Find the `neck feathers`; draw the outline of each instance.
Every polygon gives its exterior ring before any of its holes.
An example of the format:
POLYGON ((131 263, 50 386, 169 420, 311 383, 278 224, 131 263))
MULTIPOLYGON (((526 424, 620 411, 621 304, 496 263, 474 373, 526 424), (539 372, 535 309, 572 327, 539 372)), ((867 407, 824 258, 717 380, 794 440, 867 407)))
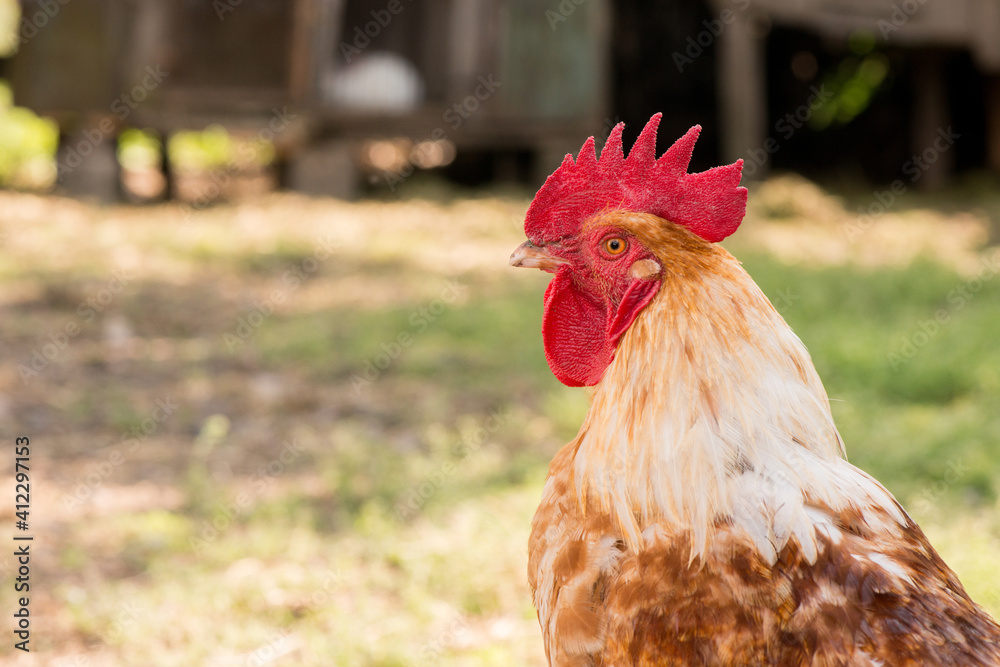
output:
POLYGON ((641 548, 645 531, 655 525, 689 533, 693 559, 703 553, 712 533, 721 524, 741 527, 766 560, 773 562, 787 541, 794 537, 807 556, 815 551, 815 507, 834 512, 852 505, 888 507, 896 521, 904 520, 891 496, 875 481, 843 461, 843 446, 832 418, 826 393, 804 346, 735 259, 723 249, 710 246, 710 257, 699 255, 695 266, 664 257, 665 274, 660 292, 622 338, 613 361, 594 390, 592 407, 579 434, 574 476, 581 502, 614 516, 630 547, 641 548))

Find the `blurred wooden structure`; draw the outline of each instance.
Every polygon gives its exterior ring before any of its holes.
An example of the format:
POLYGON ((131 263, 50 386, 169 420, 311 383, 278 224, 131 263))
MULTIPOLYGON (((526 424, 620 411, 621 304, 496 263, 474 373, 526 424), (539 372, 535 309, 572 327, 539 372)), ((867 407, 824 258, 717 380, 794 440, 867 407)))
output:
MULTIPOLYGON (((763 146, 769 135, 767 108, 768 79, 765 64, 766 35, 774 26, 786 26, 809 32, 832 42, 846 43, 856 31, 868 31, 880 45, 915 51, 916 70, 914 120, 910 142, 916 151, 933 144, 940 129, 949 125, 946 83, 939 56, 942 49, 967 50, 980 70, 992 81, 987 102, 988 167, 1000 172, 1000 0, 752 0, 710 0, 715 12, 730 11, 735 19, 720 33, 718 88, 723 125, 723 152, 726 159, 745 157, 748 149, 763 146)), ((941 183, 949 171, 950 154, 932 164, 923 182, 931 188, 941 183)))
POLYGON ((357 176, 350 155, 359 140, 376 137, 445 138, 459 149, 526 151, 536 153, 539 173, 551 170, 566 151, 578 148, 581 137, 600 132, 607 112, 609 41, 607 0, 570 1, 555 20, 533 0, 187 0, 178 3, 159 0, 21 0, 25 19, 43 24, 23 43, 14 63, 12 76, 16 103, 57 119, 71 149, 84 136, 110 135, 90 150, 95 156, 113 149, 115 136, 126 127, 149 128, 163 135, 218 123, 237 133, 271 132, 291 188, 344 195, 352 193, 357 176))
POLYGON ((878 154, 885 170, 895 169, 913 152, 931 145, 960 109, 974 128, 957 150, 942 154, 922 176, 921 187, 941 184, 956 160, 1000 171, 1000 0, 703 0, 696 2, 578 0, 249 0, 21 0, 32 34, 25 34, 11 72, 16 103, 57 119, 65 136, 60 164, 80 160, 81 168, 65 171, 63 185, 67 190, 94 191, 115 182, 114 138, 126 127, 149 128, 163 135, 220 124, 236 134, 267 136, 275 142, 283 185, 305 192, 350 195, 358 186, 359 147, 375 139, 446 140, 460 153, 532 154, 536 183, 568 152, 577 150, 583 137, 605 133, 620 116, 636 131, 654 111, 665 111, 663 131, 674 136, 696 122, 706 125, 696 162, 718 147, 719 159, 745 158, 775 139, 775 120, 802 103, 798 95, 820 78, 790 87, 786 64, 768 58, 790 33, 834 68, 854 35, 867 31, 879 50, 892 54, 908 81, 891 91, 892 119, 866 135, 891 136, 898 143, 867 146, 865 131, 825 131, 826 145, 801 135, 782 143, 782 154, 744 173, 758 176, 779 159, 787 165, 798 144, 806 158, 821 154, 826 162, 838 149, 856 172, 859 153, 878 154), (973 64, 975 90, 959 95, 945 65, 958 54, 973 64), (681 67, 676 58, 694 48, 694 63, 681 67), (92 154, 81 160, 79 147, 92 154))

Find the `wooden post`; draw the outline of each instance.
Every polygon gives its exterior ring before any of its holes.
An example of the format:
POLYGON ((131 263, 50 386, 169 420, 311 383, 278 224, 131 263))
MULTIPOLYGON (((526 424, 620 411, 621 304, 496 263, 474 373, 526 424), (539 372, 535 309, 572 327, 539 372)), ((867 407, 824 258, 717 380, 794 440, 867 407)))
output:
POLYGON ((68 196, 94 200, 101 203, 112 203, 120 200, 120 166, 117 159, 117 130, 105 131, 114 124, 107 118, 93 116, 75 133, 61 136, 57 154, 57 191, 68 196))
POLYGON ((985 102, 986 106, 985 112, 986 118, 987 146, 987 165, 995 174, 1000 174, 1000 75, 994 74, 986 77, 986 98, 985 102))
POLYGON ((289 83, 291 99, 299 104, 312 105, 320 99, 319 91, 323 80, 334 67, 334 58, 340 55, 336 40, 340 38, 344 0, 298 0, 293 15, 289 83))
MULTIPOLYGON (((728 163, 747 156, 749 150, 762 150, 767 135, 767 112, 766 89, 767 83, 764 62, 764 40, 757 36, 754 24, 755 17, 750 12, 736 12, 736 19, 723 30, 717 41, 718 75, 717 80, 721 114, 723 159, 728 163)), ((761 175, 766 169, 766 163, 755 173, 761 175)))
POLYGON ((915 92, 911 138, 913 154, 918 158, 918 165, 925 170, 917 184, 921 189, 936 190, 944 186, 954 164, 954 148, 942 151, 935 148, 935 143, 939 141, 939 133, 947 129, 949 122, 948 102, 941 57, 939 53, 929 52, 916 54, 913 76, 913 88, 915 92))

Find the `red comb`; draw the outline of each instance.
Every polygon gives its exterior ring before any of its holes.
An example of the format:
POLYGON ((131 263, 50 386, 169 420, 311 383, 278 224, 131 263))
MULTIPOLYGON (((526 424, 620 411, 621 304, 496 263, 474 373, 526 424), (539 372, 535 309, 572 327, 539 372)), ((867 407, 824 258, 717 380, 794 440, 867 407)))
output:
POLYGON ((622 149, 623 122, 613 128, 598 160, 593 136, 585 142, 575 163, 571 154, 567 154, 561 166, 551 174, 537 193, 527 212, 524 231, 533 244, 542 245, 577 233, 584 220, 601 211, 619 209, 650 213, 686 227, 707 241, 716 242, 733 233, 744 217, 748 190, 739 186, 743 161, 693 174, 686 173, 701 126, 694 126, 657 160, 655 156, 656 132, 662 115, 657 113, 647 123, 626 159, 622 149))

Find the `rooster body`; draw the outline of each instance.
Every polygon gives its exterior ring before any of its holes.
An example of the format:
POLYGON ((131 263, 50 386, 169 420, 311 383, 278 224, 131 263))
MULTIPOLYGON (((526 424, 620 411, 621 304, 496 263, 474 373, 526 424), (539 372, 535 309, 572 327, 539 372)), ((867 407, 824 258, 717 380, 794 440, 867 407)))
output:
MULTIPOLYGON (((1000 665, 1000 627, 972 601, 921 531, 882 485, 847 462, 826 393, 804 346, 735 259, 714 243, 745 203, 745 190, 737 187, 740 169, 687 176, 716 189, 705 209, 710 226, 678 219, 697 211, 693 194, 657 202, 635 192, 635 183, 655 187, 655 178, 632 177, 621 154, 619 125, 597 163, 591 143, 550 178, 528 212, 528 241, 512 255, 512 265, 536 267, 557 274, 546 293, 543 332, 550 367, 568 385, 593 385, 591 408, 577 437, 555 456, 531 529, 528 572, 550 665, 783 665, 1000 665), (588 169, 608 181, 593 210, 582 214, 577 195, 588 169), (614 182, 615 170, 626 172, 624 188, 614 182), (570 184, 572 202, 558 203, 570 184), (731 191, 728 202, 717 193, 731 191)), ((650 162, 658 117, 653 118, 629 156, 679 179, 677 164, 685 171, 697 132, 681 140, 658 161, 650 162)))

